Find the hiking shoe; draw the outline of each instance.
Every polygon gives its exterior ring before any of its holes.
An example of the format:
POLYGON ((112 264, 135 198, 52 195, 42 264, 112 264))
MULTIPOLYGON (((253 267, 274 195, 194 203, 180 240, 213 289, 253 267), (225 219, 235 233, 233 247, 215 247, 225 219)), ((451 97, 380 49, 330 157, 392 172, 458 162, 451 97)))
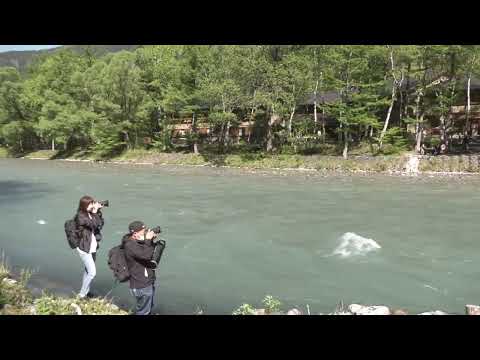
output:
POLYGON ((98 298, 99 296, 97 294, 90 292, 86 295, 86 298, 90 298, 88 299, 94 298, 98 298))

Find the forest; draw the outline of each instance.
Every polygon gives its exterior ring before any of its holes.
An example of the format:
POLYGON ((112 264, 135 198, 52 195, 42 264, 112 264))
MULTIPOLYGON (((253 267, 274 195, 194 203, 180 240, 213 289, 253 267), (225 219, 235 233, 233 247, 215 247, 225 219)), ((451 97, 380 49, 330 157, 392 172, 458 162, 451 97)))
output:
POLYGON ((479 72, 480 47, 462 45, 159 45, 143 45, 133 50, 99 55, 87 45, 82 52, 66 48, 39 56, 22 72, 13 67, 0 67, 0 145, 13 154, 24 154, 35 150, 50 149, 67 153, 79 149, 87 149, 107 156, 133 149, 145 149, 162 152, 223 153, 247 152, 342 155, 346 159, 352 149, 363 149, 366 154, 396 154, 411 150, 419 153, 442 143, 444 153, 465 151, 465 143, 476 136, 476 77, 479 72))

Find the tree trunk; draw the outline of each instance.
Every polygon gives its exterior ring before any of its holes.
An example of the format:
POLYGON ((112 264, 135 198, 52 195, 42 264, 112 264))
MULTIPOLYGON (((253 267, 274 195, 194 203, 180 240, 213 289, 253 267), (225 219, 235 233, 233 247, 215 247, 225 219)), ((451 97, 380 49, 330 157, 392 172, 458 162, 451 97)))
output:
POLYGON ((229 135, 231 125, 229 120, 226 125, 226 129, 224 139, 224 144, 227 150, 230 142, 230 133, 229 135))
POLYGON ((56 139, 52 138, 52 146, 51 150, 54 151, 55 151, 55 140, 56 139))
POLYGON ((317 133, 317 125, 318 121, 317 116, 317 97, 318 83, 318 79, 315 86, 314 95, 314 131, 316 135, 317 133))
POLYGON ((295 106, 294 106, 291 113, 289 120, 288 129, 288 135, 291 136, 292 130, 292 123, 293 117, 295 113, 295 106))
POLYGON ((399 94, 398 94, 400 98, 399 101, 399 127, 401 127, 401 125, 403 117, 403 93, 401 89, 399 89, 399 94))
POLYGON ((164 118, 163 127, 163 139, 164 137, 163 146, 163 151, 166 152, 168 148, 168 146, 167 142, 169 141, 168 136, 168 130, 167 117, 165 114, 164 118))
POLYGON ((325 110, 326 109, 322 108, 322 142, 325 143, 326 139, 325 122, 325 110))
POLYGON ((222 123, 220 133, 218 139, 218 150, 223 152, 225 141, 225 123, 222 123))
POLYGON ((422 133, 423 129, 420 123, 423 122, 423 111, 420 117, 420 103, 422 94, 423 93, 419 92, 416 99, 415 103, 416 103, 415 109, 416 123, 416 142, 415 151, 419 154, 421 149, 422 133))
POLYGON ((441 137, 442 143, 443 143, 448 146, 448 140, 446 130, 445 114, 441 114, 440 118, 441 130, 441 137))
POLYGON ((349 135, 347 128, 346 126, 345 129, 343 133, 344 135, 344 147, 342 155, 344 159, 347 159, 348 155, 348 151, 349 135))
POLYGON ((424 114, 422 113, 416 126, 416 145, 415 150, 418 154, 419 153, 421 152, 421 148, 423 137, 423 120, 424 114))
POLYGON ((410 82, 410 77, 411 65, 409 62, 407 69, 407 80, 405 90, 405 97, 403 97, 403 92, 402 95, 402 104, 401 113, 403 113, 403 115, 401 115, 401 119, 405 118, 403 117, 408 117, 409 96, 410 82))
POLYGON ((384 125, 384 126, 380 135, 380 141, 379 146, 380 150, 382 148, 383 138, 385 136, 388 126, 391 115, 392 110, 395 102, 396 90, 396 85, 395 82, 392 88, 392 93, 390 105, 388 110, 384 125))
POLYGON ((467 98, 466 117, 465 128, 464 135, 469 135, 471 134, 470 123, 470 117, 471 105, 470 101, 471 89, 471 74, 469 74, 467 84, 467 98))
POLYGON ((131 145, 129 135, 127 131, 122 131, 123 137, 124 135, 124 140, 127 144, 127 148, 130 149, 131 147, 131 145))
POLYGON ((274 124, 278 119, 278 115, 276 115, 274 111, 273 111, 267 124, 267 135, 266 152, 270 152, 274 150, 273 141, 273 130, 272 128, 274 124))
POLYGON ((249 131, 247 141, 250 145, 251 137, 251 132, 252 134, 251 127, 254 119, 256 107, 255 104, 256 90, 255 88, 253 95, 253 102, 250 116, 249 121, 249 131))
POLYGON ((381 150, 383 142, 383 138, 385 135, 388 127, 391 114, 395 102, 396 96, 396 92, 397 86, 401 85, 403 81, 403 72, 402 74, 402 78, 399 84, 399 81, 398 83, 395 74, 395 67, 393 55, 393 49, 392 49, 387 44, 387 46, 390 50, 390 57, 392 77, 393 81, 392 88, 392 92, 390 105, 387 114, 385 121, 384 126, 380 135, 380 140, 379 147, 381 150))
POLYGON ((193 146, 194 154, 198 154, 199 153, 198 149, 197 136, 197 130, 195 114, 194 112, 192 115, 192 131, 194 138, 193 146))
POLYGON ((252 125, 253 121, 252 121, 254 117, 254 108, 252 108, 252 111, 249 120, 248 135, 247 139, 247 143, 250 144, 251 140, 252 129, 252 125))

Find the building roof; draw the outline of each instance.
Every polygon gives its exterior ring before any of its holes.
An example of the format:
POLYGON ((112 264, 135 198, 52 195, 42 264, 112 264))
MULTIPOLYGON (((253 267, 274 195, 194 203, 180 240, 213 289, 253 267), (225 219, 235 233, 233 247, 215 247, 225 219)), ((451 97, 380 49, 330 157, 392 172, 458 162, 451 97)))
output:
MULTIPOLYGON (((331 90, 333 91, 318 92, 316 97, 317 101, 317 103, 323 104, 324 103, 331 103, 339 100, 340 98, 340 94, 336 91, 331 90)), ((304 101, 303 100, 302 105, 313 105, 315 102, 315 94, 313 93, 309 95, 308 95, 304 101)))

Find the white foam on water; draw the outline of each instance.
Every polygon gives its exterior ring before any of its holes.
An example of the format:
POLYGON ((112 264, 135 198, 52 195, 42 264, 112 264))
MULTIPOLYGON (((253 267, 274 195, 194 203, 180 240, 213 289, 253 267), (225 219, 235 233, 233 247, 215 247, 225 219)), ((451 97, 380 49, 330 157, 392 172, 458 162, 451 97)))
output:
POLYGON ((48 223, 44 220, 37 220, 36 223, 40 225, 44 225, 48 223))
POLYGON ((372 239, 365 238, 361 236, 351 232, 347 232, 340 237, 340 243, 338 247, 333 251, 332 255, 338 255, 343 258, 354 256, 362 256, 366 255, 371 252, 381 249, 381 246, 377 242, 372 239))
POLYGON ((423 287, 430 289, 437 292, 439 291, 439 289, 427 284, 423 284, 423 287))

